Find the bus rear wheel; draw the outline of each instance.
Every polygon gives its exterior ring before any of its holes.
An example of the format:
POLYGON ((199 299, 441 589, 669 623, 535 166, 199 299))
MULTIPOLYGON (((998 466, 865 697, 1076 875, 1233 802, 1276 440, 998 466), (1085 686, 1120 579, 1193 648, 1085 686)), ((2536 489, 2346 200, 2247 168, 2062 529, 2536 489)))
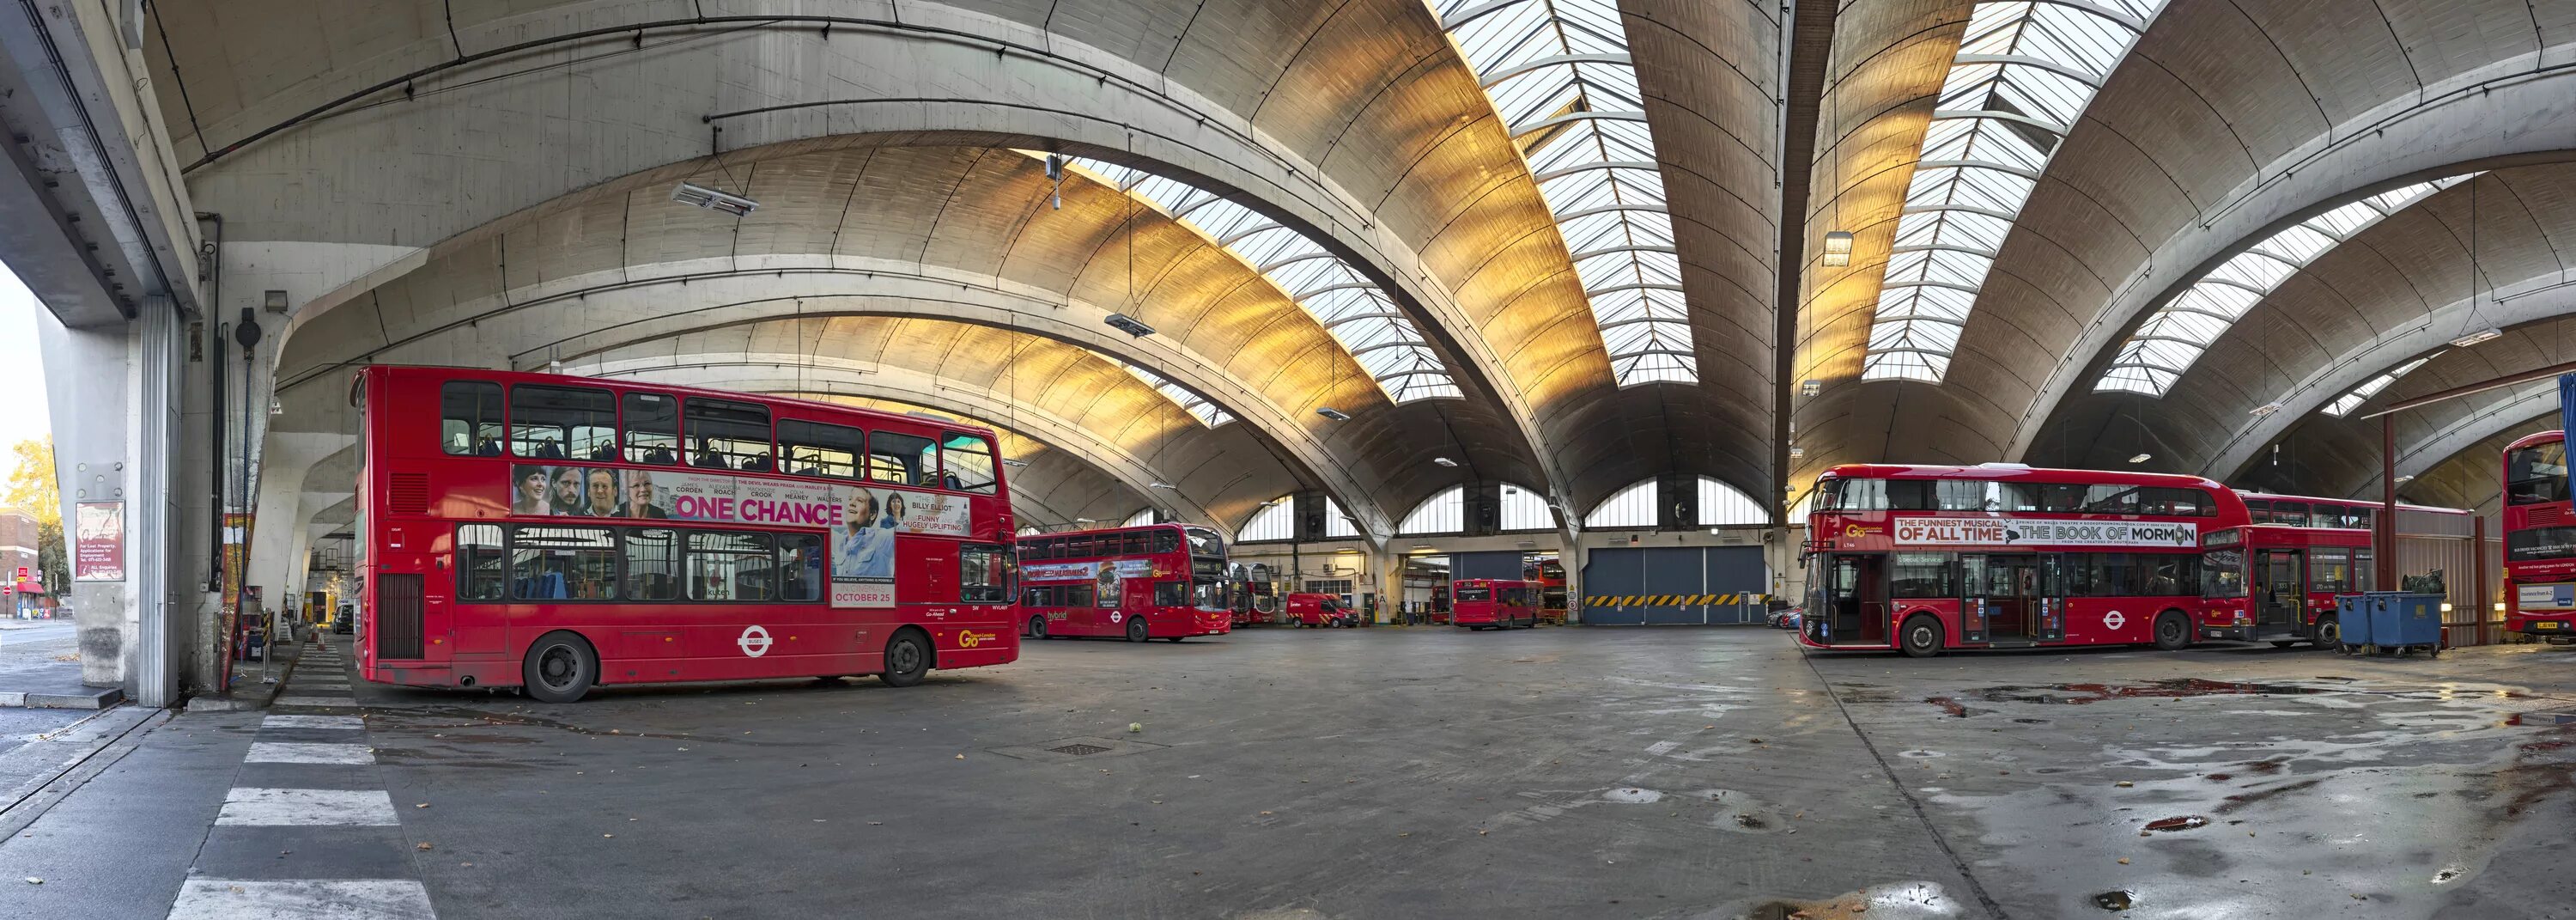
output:
POLYGON ((1034 639, 1048 639, 1045 617, 1041 615, 1030 617, 1027 629, 1027 635, 1034 639))
POLYGON ((927 642, 919 632, 907 630, 897 634, 889 643, 884 654, 885 670, 878 674, 882 681, 891 687, 909 687, 921 683, 931 669, 931 654, 927 642))
POLYGON ((1129 618, 1126 630, 1126 637, 1128 641, 1141 643, 1149 640, 1148 625, 1145 619, 1139 616, 1129 618))
POLYGON ((2191 644, 2191 626, 2187 617, 2179 611, 2168 610, 2158 615, 2154 623, 2153 644, 2156 649, 2169 651, 2182 649, 2191 644))
POLYGON ((1943 647, 1942 627, 1938 619, 1930 614, 1918 614, 1906 620, 1901 631, 1901 649, 1907 657, 1926 658, 1939 655, 1943 647))
POLYGON ((565 631, 547 633, 532 644, 523 662, 524 689, 528 696, 541 702, 558 704, 578 701, 591 688, 599 673, 599 661, 594 649, 577 634, 565 631))

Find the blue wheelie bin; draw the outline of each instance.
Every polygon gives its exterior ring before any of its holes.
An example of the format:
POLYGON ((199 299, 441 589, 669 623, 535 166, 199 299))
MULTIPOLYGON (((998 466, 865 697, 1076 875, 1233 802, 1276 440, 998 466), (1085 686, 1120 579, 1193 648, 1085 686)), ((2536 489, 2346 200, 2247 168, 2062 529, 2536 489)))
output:
POLYGON ((2371 612, 2378 605, 2378 592, 2337 595, 2337 622, 2339 634, 2335 650, 2341 653, 2350 654, 2370 646, 2372 633, 2371 612))
POLYGON ((2398 592, 2371 592, 2381 596, 2370 610, 2369 644, 2383 652, 2402 653, 2420 650, 2438 656, 2442 640, 2442 620, 2440 608, 2444 598, 2441 594, 2398 592))

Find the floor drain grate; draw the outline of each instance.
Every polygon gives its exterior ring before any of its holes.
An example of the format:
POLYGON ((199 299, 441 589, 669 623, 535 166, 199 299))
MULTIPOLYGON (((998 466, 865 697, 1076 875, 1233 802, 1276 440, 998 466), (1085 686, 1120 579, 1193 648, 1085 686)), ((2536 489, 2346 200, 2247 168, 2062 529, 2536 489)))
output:
POLYGON ((1081 743, 1076 743, 1049 749, 1054 752, 1076 756, 1086 756, 1108 752, 1113 749, 1108 747, 1081 743))

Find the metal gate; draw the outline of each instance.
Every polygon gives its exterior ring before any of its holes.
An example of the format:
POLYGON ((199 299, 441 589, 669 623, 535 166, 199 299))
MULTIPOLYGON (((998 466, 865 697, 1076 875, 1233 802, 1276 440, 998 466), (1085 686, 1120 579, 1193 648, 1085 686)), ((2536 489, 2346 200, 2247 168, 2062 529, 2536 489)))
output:
POLYGON ((1612 625, 1677 625, 1759 624, 1766 621, 1768 574, 1760 547, 1649 547, 1592 550, 1583 571, 1583 623, 1612 625))

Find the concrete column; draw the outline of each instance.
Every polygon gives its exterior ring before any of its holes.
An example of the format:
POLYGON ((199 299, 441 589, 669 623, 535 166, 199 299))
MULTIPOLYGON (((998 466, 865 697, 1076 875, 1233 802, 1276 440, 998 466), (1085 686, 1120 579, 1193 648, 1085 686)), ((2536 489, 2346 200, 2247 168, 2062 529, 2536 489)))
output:
POLYGON ((119 687, 142 705, 164 706, 176 699, 187 628, 183 604, 172 604, 172 593, 184 588, 188 570, 172 488, 180 421, 177 395, 184 336, 178 315, 166 298, 147 298, 135 321, 91 328, 69 329, 48 315, 36 318, 56 447, 56 467, 66 530, 75 555, 75 582, 70 586, 85 685, 119 687), (113 503, 122 519, 123 575, 115 580, 77 580, 81 503, 113 503))

